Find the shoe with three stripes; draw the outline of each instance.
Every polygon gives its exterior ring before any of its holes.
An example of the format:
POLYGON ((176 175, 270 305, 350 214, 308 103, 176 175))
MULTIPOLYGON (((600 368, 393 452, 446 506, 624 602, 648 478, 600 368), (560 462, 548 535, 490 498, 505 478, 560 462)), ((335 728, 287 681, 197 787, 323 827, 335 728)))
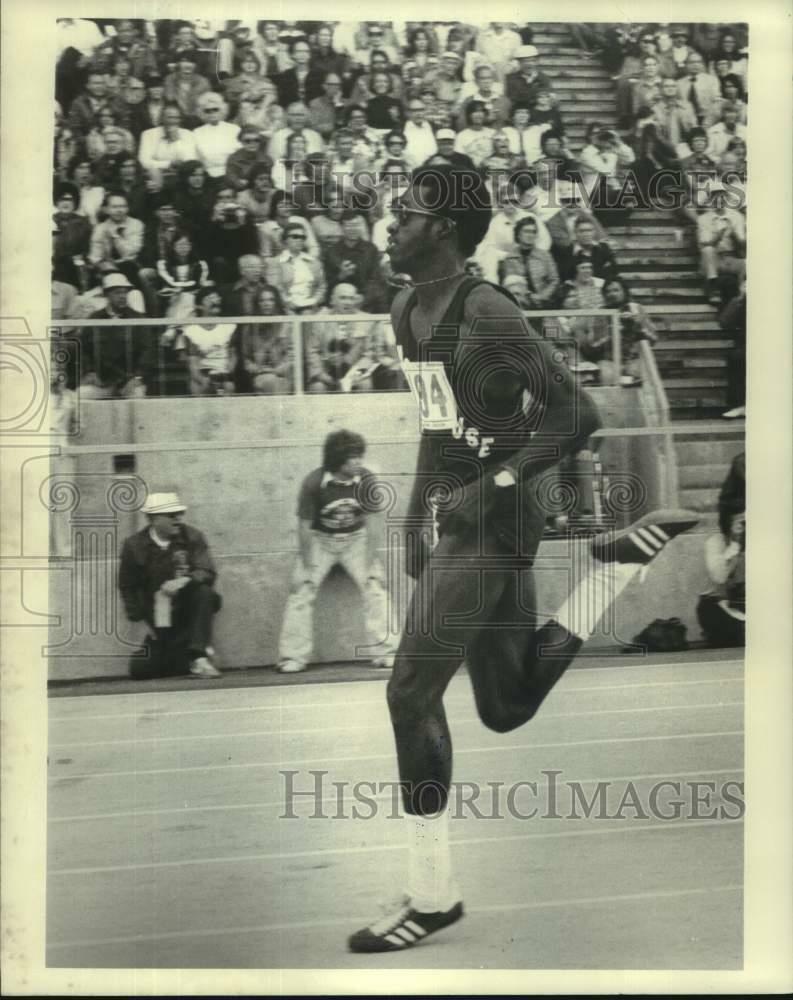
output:
POLYGON ((352 935, 348 941, 349 951, 364 953, 399 951, 414 946, 430 935, 458 921, 464 915, 463 904, 459 901, 447 911, 422 912, 412 908, 410 898, 406 897, 395 911, 352 935))
POLYGON ((602 562, 614 562, 647 565, 673 538, 695 526, 701 518, 696 514, 686 510, 659 510, 646 515, 625 529, 596 536, 591 543, 592 557, 602 562))

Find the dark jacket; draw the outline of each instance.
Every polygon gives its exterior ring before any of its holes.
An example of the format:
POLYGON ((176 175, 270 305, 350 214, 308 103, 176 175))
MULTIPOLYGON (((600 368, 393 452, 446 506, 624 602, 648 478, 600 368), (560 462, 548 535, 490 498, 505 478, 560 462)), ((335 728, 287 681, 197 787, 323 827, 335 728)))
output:
POLYGON ((164 582, 176 576, 176 553, 185 553, 187 566, 191 578, 196 582, 214 585, 217 575, 214 563, 206 539, 200 531, 186 524, 181 524, 177 535, 172 541, 168 549, 162 549, 151 539, 148 526, 125 540, 121 554, 118 581, 119 589, 127 617, 132 621, 144 620, 152 625, 154 595, 164 582))
POLYGON ((298 78, 295 70, 291 69, 277 75, 274 79, 278 92, 278 102, 281 107, 287 108, 289 104, 302 100, 306 104, 310 101, 322 95, 323 93, 324 74, 319 71, 310 69, 304 80, 304 93, 301 98, 298 78))

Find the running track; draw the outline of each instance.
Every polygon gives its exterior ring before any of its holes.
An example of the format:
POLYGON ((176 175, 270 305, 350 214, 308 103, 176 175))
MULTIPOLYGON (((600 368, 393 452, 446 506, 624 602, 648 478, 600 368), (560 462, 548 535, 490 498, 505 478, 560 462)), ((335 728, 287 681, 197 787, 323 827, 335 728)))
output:
MULTIPOLYGON (((406 861, 402 826, 391 817, 391 794, 386 790, 372 819, 333 818, 339 808, 349 816, 351 800, 340 803, 332 782, 395 781, 396 770, 382 680, 243 688, 212 687, 209 681, 180 690, 63 697, 50 700, 47 962, 49 966, 148 968, 344 968, 736 969, 741 968, 743 823, 717 813, 738 811, 720 797, 723 783, 743 781, 743 662, 702 652, 694 662, 619 659, 568 672, 532 723, 504 737, 490 732, 477 720, 467 678, 460 674, 449 688, 447 707, 455 745, 456 780, 481 783, 537 781, 537 796, 515 797, 516 809, 547 811, 547 770, 562 771, 559 781, 578 781, 589 795, 600 781, 614 782, 606 803, 611 816, 631 779, 646 810, 650 788, 662 780, 716 782, 718 791, 700 808, 704 818, 640 819, 627 807, 622 818, 473 818, 469 809, 452 821, 453 855, 468 909, 465 920, 421 946, 396 955, 354 957, 344 950, 345 935, 378 915, 377 903, 399 891, 406 861), (311 787, 310 770, 326 770, 321 816, 312 818, 313 802, 296 802, 297 819, 283 819, 285 770, 299 771, 300 788, 311 787)), ((556 812, 570 814, 570 794, 562 784, 556 812)), ((488 816, 493 804, 486 788, 477 805, 488 816)))

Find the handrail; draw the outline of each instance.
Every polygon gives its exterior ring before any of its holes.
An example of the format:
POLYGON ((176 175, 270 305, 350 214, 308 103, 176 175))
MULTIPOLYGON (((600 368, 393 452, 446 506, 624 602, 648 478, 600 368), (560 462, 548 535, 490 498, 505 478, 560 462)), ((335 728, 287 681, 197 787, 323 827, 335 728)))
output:
POLYGON ((647 340, 642 340, 637 344, 644 372, 652 395, 653 406, 649 415, 652 422, 652 429, 662 436, 660 472, 663 501, 668 507, 677 506, 679 493, 678 467, 674 436, 669 431, 670 422, 668 397, 657 366, 654 354, 647 340))
MULTIPOLYGON (((390 322, 390 314, 355 313, 343 314, 317 313, 313 314, 270 316, 247 315, 242 316, 188 317, 181 319, 168 318, 104 319, 51 319, 51 328, 109 327, 117 326, 136 327, 179 327, 189 325, 245 324, 292 323, 297 322, 301 326, 306 323, 342 322, 390 322)), ((523 313, 527 318, 592 316, 619 317, 619 309, 552 309, 550 310, 528 310, 523 313)))

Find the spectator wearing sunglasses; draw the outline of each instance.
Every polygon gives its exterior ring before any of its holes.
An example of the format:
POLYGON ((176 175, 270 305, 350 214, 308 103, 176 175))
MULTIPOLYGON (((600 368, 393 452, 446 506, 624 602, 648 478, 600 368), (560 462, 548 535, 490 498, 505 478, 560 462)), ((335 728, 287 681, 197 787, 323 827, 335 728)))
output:
POLYGON ((200 97, 197 104, 199 114, 204 123, 193 131, 198 158, 202 162, 211 178, 220 178, 224 176, 228 157, 239 148, 239 126, 225 120, 229 108, 218 93, 207 93, 200 97))

